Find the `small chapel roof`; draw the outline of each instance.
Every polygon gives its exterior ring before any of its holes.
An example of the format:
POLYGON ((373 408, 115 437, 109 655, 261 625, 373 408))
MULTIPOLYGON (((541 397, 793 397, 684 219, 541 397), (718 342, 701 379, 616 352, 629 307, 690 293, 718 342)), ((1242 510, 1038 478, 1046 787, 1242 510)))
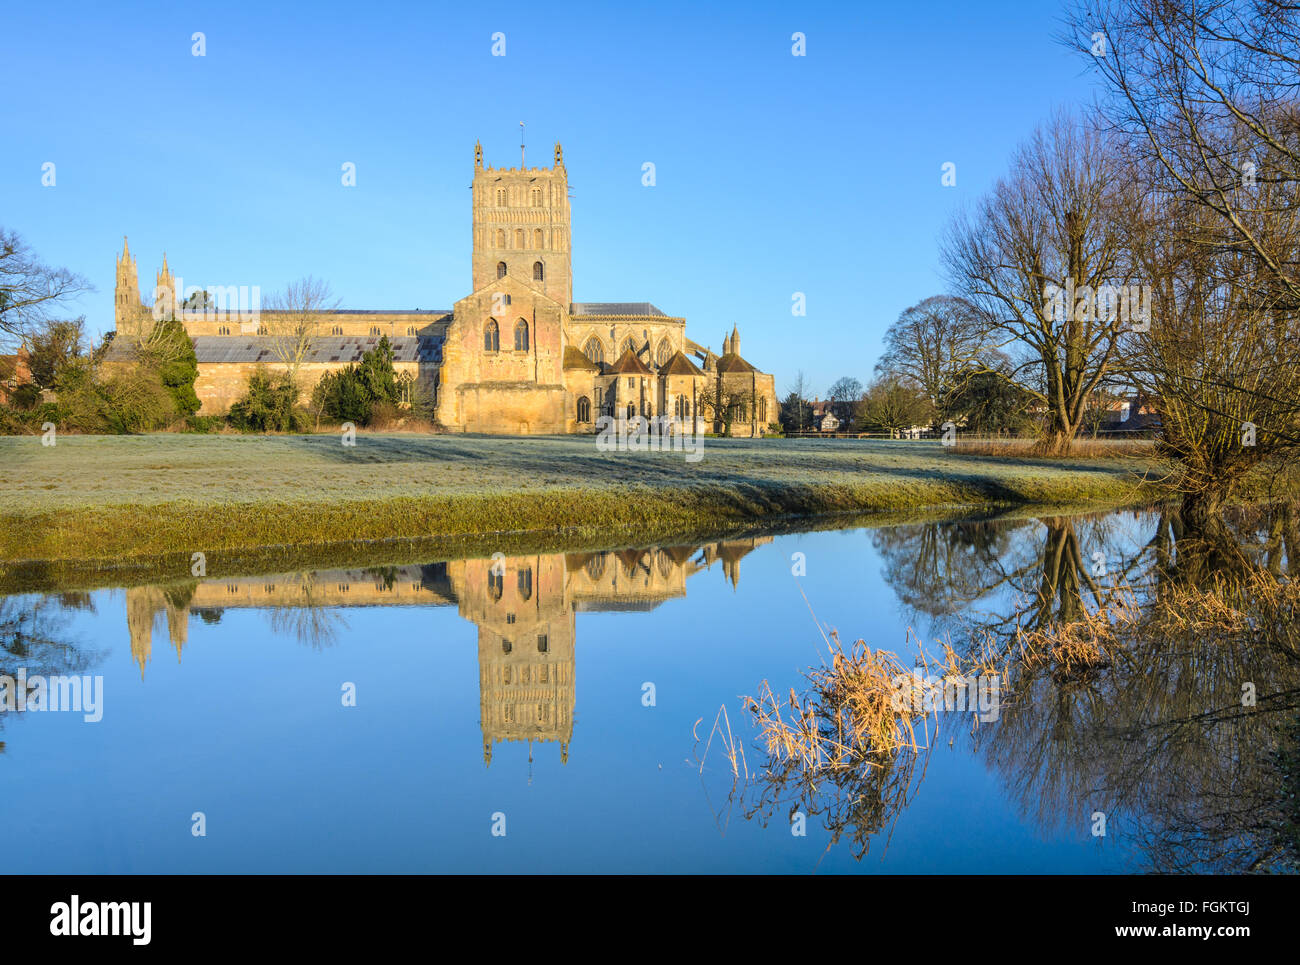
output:
POLYGON ((690 361, 682 352, 678 351, 674 353, 664 365, 659 370, 661 375, 678 375, 703 376, 701 370, 690 361))
POLYGON ((599 372, 599 365, 593 362, 578 348, 570 345, 565 348, 563 363, 563 368, 567 370, 572 369, 586 369, 599 372))
POLYGON ((639 359, 632 349, 628 347, 623 354, 610 368, 607 372, 617 374, 640 375, 649 376, 653 374, 646 364, 639 359))

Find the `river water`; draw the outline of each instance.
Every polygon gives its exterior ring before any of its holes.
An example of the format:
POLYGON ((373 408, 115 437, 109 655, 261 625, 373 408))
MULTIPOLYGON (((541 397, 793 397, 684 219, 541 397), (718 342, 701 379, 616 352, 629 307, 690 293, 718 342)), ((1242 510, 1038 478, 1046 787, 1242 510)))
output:
MULTIPOLYGON (((99 699, 93 713, 11 708, 0 715, 0 821, 12 837, 2 863, 7 873, 280 872, 1118 872, 1240 865, 1265 847, 1266 832, 1226 818, 1215 794, 1241 781, 1239 748, 1274 731, 1204 713, 1233 704, 1244 674, 1270 695, 1295 686, 1286 667, 1221 668, 1203 654, 1168 664, 1109 668, 1082 682, 1045 677, 977 727, 969 713, 944 711, 929 718, 906 788, 877 808, 831 780, 809 801, 761 793, 764 754, 742 700, 767 682, 777 695, 805 688, 804 671, 824 663, 829 632, 913 659, 915 640, 966 642, 974 625, 997 632, 1011 620, 1068 616, 1116 578, 1139 583, 1171 545, 1166 515, 1157 510, 1096 515, 908 524, 649 546, 236 577, 0 599, 4 676, 80 676, 99 699), (745 756, 732 771, 726 728, 745 756)), ((1286 571, 1279 552, 1266 549, 1260 564, 1286 571)))

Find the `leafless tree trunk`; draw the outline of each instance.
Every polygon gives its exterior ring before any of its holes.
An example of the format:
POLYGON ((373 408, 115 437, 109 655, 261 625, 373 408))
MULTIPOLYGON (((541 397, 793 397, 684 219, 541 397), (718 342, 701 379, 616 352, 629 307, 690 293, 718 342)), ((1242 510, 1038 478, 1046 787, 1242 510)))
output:
POLYGON ((955 289, 989 317, 992 348, 1013 350, 1016 364, 1004 375, 1034 396, 1050 415, 1046 449, 1067 452, 1081 423, 1088 398, 1111 369, 1126 315, 1136 315, 1131 303, 1097 297, 1101 292, 1130 291, 1122 213, 1132 202, 1123 163, 1099 131, 1060 114, 1014 154, 1011 171, 973 210, 954 219, 941 251, 955 289))
POLYGON ((333 297, 327 282, 308 276, 286 286, 283 290, 268 297, 262 309, 262 321, 271 340, 272 352, 283 365, 291 386, 297 391, 299 370, 310 354, 327 316, 338 309, 339 301, 333 297))

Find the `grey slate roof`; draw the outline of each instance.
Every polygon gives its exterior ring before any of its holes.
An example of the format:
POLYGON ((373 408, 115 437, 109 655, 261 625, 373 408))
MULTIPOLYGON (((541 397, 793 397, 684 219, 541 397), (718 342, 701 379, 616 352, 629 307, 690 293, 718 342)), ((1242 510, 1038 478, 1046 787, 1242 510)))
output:
MULTIPOLYGON (((279 362, 274 347, 275 337, 266 336, 232 335, 228 336, 195 336, 191 338, 199 363, 279 362)), ((312 350, 304 361, 310 363, 335 362, 340 363, 359 362, 363 354, 378 344, 380 336, 318 336, 313 339, 312 350)), ((442 338, 438 336, 388 336, 395 362, 418 362, 437 365, 442 359, 442 338)), ((105 358, 111 361, 131 359, 132 355, 129 339, 115 338, 111 344, 105 358)))
POLYGON ((590 315, 623 315, 668 317, 665 313, 649 302, 635 302, 633 303, 572 303, 571 308, 571 315, 575 316, 590 315))
MULTIPOLYGON (((266 336, 196 336, 192 338, 198 362, 263 362, 274 363, 278 360, 274 350, 274 337, 266 336)), ((335 362, 342 363, 359 362, 363 354, 377 345, 380 340, 380 336, 318 336, 313 339, 311 351, 304 361, 310 363, 335 362)), ((417 362, 436 363, 441 361, 442 338, 427 336, 388 336, 395 362, 417 362)))

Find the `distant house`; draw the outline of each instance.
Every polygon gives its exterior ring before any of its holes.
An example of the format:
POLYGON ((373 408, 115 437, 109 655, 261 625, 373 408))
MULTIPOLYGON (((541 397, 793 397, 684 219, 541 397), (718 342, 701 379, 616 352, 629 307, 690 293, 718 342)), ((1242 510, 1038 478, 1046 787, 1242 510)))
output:
POLYGON ((7 403, 11 400, 13 392, 21 385, 31 381, 31 374, 27 365, 26 354, 20 349, 17 354, 7 355, 0 355, 0 403, 7 403))
POLYGON ((1153 401, 1138 392, 1130 395, 1106 400, 1102 406, 1103 411, 1097 427, 1099 432, 1149 431, 1159 429, 1161 425, 1160 417, 1153 401))
POLYGON ((812 423, 816 432, 831 433, 837 431, 841 423, 834 413, 832 402, 814 399, 810 406, 812 423))

